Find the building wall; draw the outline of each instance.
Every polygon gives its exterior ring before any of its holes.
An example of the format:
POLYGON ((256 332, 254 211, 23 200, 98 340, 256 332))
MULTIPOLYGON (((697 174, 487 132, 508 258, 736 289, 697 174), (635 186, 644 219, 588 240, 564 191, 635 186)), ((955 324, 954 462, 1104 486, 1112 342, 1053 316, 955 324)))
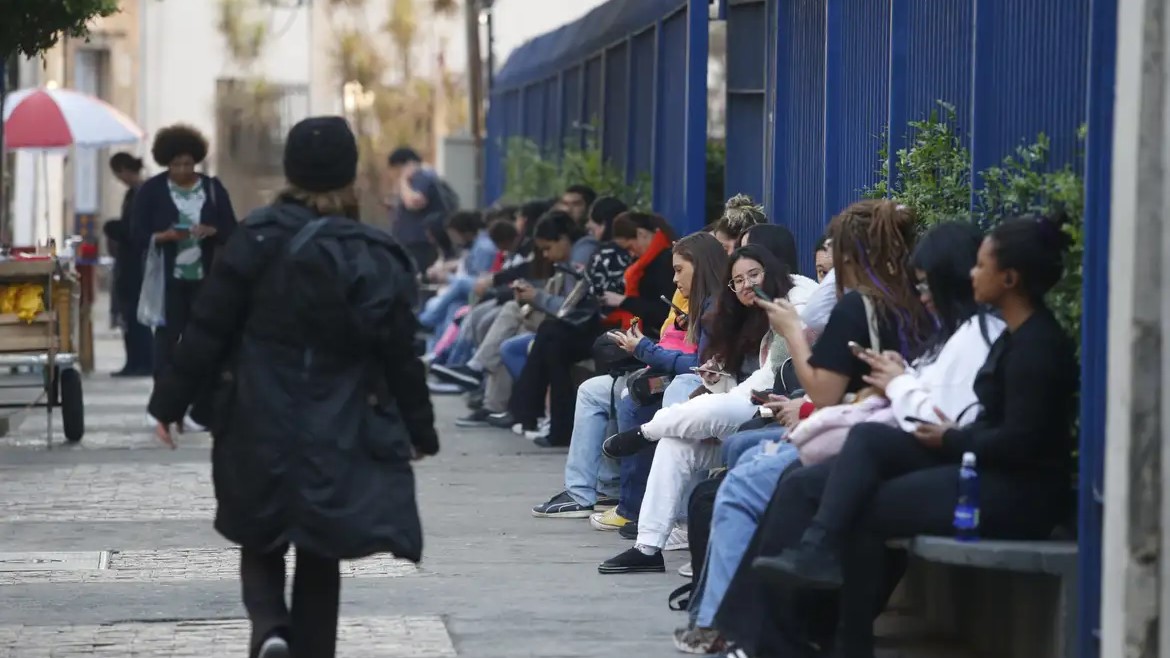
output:
POLYGON ((1167 520, 1168 471, 1166 413, 1170 406, 1170 352, 1165 348, 1170 309, 1165 292, 1170 284, 1170 272, 1165 265, 1170 254, 1170 231, 1165 230, 1170 209, 1165 192, 1170 182, 1170 102, 1166 94, 1170 87, 1170 18, 1161 0, 1119 1, 1116 94, 1112 184, 1108 380, 1106 441, 1100 657, 1149 658, 1169 656, 1167 619, 1159 613, 1170 604, 1170 573, 1161 557, 1170 547, 1170 525, 1167 520))

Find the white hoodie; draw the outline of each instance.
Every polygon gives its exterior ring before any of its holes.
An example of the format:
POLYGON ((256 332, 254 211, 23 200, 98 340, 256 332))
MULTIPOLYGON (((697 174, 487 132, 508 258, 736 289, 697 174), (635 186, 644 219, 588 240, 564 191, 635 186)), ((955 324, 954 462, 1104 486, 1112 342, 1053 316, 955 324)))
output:
POLYGON ((886 395, 900 427, 907 432, 913 432, 917 423, 905 421, 906 416, 929 421, 938 421, 935 406, 946 415, 949 420, 966 424, 972 422, 978 414, 977 409, 966 410, 977 402, 973 387, 974 379, 988 357, 990 347, 1006 328, 1004 322, 993 316, 985 316, 986 338, 981 330, 979 317, 975 316, 963 323, 947 341, 930 364, 910 366, 906 372, 892 380, 886 388, 886 395))

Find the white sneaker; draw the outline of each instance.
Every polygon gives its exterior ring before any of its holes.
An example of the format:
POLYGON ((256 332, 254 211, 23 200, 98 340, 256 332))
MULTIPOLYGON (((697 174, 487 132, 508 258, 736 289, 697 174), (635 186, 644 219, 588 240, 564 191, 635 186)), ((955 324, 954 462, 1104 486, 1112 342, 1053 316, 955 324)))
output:
POLYGON ((207 431, 207 428, 200 425, 187 416, 183 422, 183 427, 185 432, 194 433, 202 433, 207 431))
POLYGON ((258 658, 288 658, 290 655, 288 643, 284 638, 275 635, 267 638, 262 644, 258 652, 258 658))
POLYGON ((678 569, 678 574, 685 578, 693 578, 693 570, 691 561, 686 563, 678 569))
POLYGON ((663 549, 665 551, 680 551, 689 549, 688 532, 686 527, 676 525, 672 530, 663 549))

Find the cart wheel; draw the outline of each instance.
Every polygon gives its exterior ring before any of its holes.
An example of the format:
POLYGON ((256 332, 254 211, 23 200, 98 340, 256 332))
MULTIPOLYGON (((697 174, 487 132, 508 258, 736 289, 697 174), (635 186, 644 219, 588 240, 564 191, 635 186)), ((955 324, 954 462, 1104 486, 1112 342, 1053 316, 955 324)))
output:
POLYGON ((54 407, 60 406, 61 394, 61 367, 53 367, 55 368, 45 370, 46 401, 49 406, 54 407))
POLYGON ((71 367, 61 371, 57 379, 59 383, 64 435, 69 442, 77 443, 81 440, 85 432, 82 381, 79 372, 71 367))

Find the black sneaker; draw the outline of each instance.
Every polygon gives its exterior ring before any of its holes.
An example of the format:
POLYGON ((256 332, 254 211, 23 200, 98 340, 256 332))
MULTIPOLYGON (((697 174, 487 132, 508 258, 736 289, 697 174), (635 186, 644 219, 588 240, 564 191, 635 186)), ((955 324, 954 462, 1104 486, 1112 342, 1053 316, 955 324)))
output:
POLYGON ((638 526, 636 522, 630 522, 619 528, 619 536, 624 539, 633 541, 637 539, 638 531, 638 526))
POLYGON ((615 497, 599 495, 596 503, 595 504, 595 508, 599 511, 605 511, 617 507, 619 500, 615 497))
POLYGON ((650 441, 645 438, 640 427, 613 435, 606 439, 601 449, 604 455, 613 459, 619 459, 636 455, 643 449, 651 445, 650 441))
POLYGON ((803 588, 832 590, 842 588, 843 580, 840 559, 836 553, 810 543, 802 542, 798 547, 783 550, 778 556, 756 558, 752 563, 752 569, 766 582, 779 585, 795 585, 803 588))
POLYGON ((479 388, 483 382, 483 373, 473 369, 465 365, 453 366, 449 366, 438 364, 433 364, 430 369, 431 373, 442 380, 462 385, 468 389, 473 390, 479 388))
POLYGON ((665 564, 661 551, 651 555, 646 555, 636 548, 632 548, 602 563, 598 568, 599 574, 646 573, 665 573, 665 564))
POLYGON ((482 408, 474 411, 466 417, 458 419, 454 423, 456 427, 465 428, 489 427, 489 419, 492 412, 482 408))
POLYGON ((558 494, 545 503, 532 508, 532 515, 539 518, 587 518, 595 509, 591 506, 586 506, 576 503, 566 490, 558 494))
POLYGON ((505 412, 490 413, 487 420, 488 425, 500 429, 509 430, 515 424, 515 420, 510 412, 504 411, 505 412))
POLYGON ((469 393, 468 393, 467 402, 468 409, 475 410, 482 408, 484 404, 484 393, 482 389, 478 389, 469 393))

